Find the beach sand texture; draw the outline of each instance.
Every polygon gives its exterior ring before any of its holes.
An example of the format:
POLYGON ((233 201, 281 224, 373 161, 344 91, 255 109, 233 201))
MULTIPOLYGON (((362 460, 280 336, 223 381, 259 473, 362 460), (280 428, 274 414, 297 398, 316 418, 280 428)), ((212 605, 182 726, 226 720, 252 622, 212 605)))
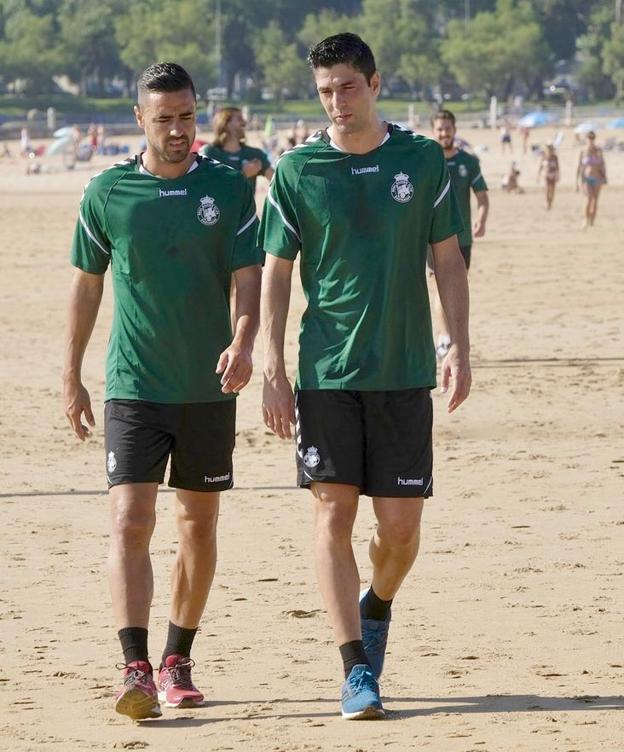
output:
MULTIPOLYGON (((481 164, 491 189, 491 216, 486 237, 475 242, 470 276, 473 390, 468 402, 450 417, 445 410, 446 397, 435 392, 435 497, 426 503, 420 558, 396 600, 382 691, 389 721, 382 723, 346 723, 338 717, 341 668, 316 585, 312 556, 310 495, 294 488, 294 446, 271 436, 260 420, 262 349, 257 347, 254 379, 240 397, 234 490, 223 495, 217 575, 194 651, 196 684, 206 692, 207 706, 193 711, 164 709, 163 719, 137 725, 113 712, 120 657, 105 573, 109 525, 103 455, 103 363, 111 313, 110 280, 84 365, 84 382, 91 394, 97 422, 92 438, 83 445, 71 434, 62 410, 61 379, 65 309, 71 272, 68 253, 82 187, 110 159, 27 177, 22 159, 0 161, 1 246, 0 315, 2 358, 0 497, 2 584, 0 588, 0 750, 16 751, 142 749, 154 750, 278 752, 417 750, 448 752, 552 751, 589 752, 624 749, 624 507, 624 305, 624 152, 606 154, 610 183, 602 192, 596 227, 580 230, 582 197, 573 187, 578 150, 568 132, 560 151, 562 177, 551 213, 544 210, 543 189, 536 184, 537 157, 517 155, 524 195, 504 195, 498 184, 512 157, 501 155, 496 131, 461 131, 473 145, 487 145, 481 164)), ((162 488, 152 549, 156 583, 150 635, 151 654, 157 662, 166 636, 169 573, 176 543, 170 489, 162 488)), ((374 524, 369 499, 362 498, 354 539, 363 581, 368 580, 367 541, 374 524)), ((296 281, 286 339, 289 371, 294 374, 298 320, 305 302, 296 281)), ((534 133, 531 142, 543 142, 553 134, 546 129, 534 133)))

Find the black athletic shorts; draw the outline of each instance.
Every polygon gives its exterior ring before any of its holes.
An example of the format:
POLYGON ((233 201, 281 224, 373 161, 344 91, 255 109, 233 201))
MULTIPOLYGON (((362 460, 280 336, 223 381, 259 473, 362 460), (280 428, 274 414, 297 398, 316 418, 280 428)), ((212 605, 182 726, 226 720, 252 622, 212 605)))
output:
POLYGON ((136 400, 110 400, 105 403, 105 423, 106 473, 109 487, 126 483, 163 482, 167 463, 171 456, 171 468, 168 486, 195 491, 221 491, 231 488, 233 484, 232 454, 235 442, 235 425, 236 399, 219 402, 176 404, 155 403, 136 400))
MULTIPOLYGON (((470 267, 471 257, 471 244, 466 246, 460 246, 460 251, 464 260, 467 271, 470 267)), ((427 253, 427 266, 430 272, 433 273, 435 272, 434 267, 434 261, 433 252, 431 246, 428 246, 427 253)))
POLYGON ((431 395, 428 388, 394 391, 298 390, 295 395, 298 486, 308 488, 315 482, 339 483, 358 486, 361 495, 389 497, 429 497, 433 494, 432 463, 432 429, 433 415, 431 395))

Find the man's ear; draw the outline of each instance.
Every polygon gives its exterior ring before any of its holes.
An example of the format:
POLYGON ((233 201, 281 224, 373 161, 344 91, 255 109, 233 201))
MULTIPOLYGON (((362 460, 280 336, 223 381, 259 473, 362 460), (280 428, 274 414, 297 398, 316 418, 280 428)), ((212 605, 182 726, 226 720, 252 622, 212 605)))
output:
POLYGON ((380 74, 377 70, 371 77, 370 86, 375 96, 379 96, 381 85, 381 78, 380 74))
POLYGON ((142 129, 144 129, 144 116, 139 106, 135 105, 133 109, 138 126, 142 129))

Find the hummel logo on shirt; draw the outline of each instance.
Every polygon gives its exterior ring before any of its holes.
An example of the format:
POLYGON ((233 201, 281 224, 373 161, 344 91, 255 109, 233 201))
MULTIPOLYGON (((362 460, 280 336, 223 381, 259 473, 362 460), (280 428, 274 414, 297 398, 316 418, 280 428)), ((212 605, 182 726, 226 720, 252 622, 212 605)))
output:
POLYGON ((187 189, 167 190, 159 189, 159 197, 187 196, 187 189))
POLYGON ((379 173, 379 164, 374 166, 358 168, 351 168, 352 175, 357 175, 369 173, 379 173))

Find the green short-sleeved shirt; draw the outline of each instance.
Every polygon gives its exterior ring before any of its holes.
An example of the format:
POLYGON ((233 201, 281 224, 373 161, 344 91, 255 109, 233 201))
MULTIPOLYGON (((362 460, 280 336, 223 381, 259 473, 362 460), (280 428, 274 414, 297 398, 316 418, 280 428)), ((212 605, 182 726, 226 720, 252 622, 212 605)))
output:
POLYGON ((482 175, 479 161, 477 157, 459 149, 455 155, 447 159, 447 165, 453 187, 461 213, 464 228, 458 237, 460 246, 464 247, 472 245, 471 210, 471 190, 476 193, 487 190, 487 185, 482 175))
POLYGON ((139 157, 130 158, 95 176, 85 187, 71 253, 71 264, 89 273, 102 274, 111 266, 114 295, 114 314, 107 355, 105 399, 132 399, 166 403, 212 402, 233 398, 221 392, 220 377, 215 371, 219 355, 231 342, 229 294, 231 275, 235 269, 262 263, 262 253, 256 244, 257 222, 254 199, 248 182, 238 173, 210 159, 200 156, 185 176, 167 180, 149 174, 142 168, 139 157))
MULTIPOLYGON (((268 156, 262 149, 252 147, 242 144, 238 152, 229 152, 219 148, 212 144, 207 144, 202 146, 199 153, 212 158, 241 172, 245 162, 257 159, 261 162, 262 166, 259 174, 263 175, 271 166, 268 156)), ((248 178, 254 193, 256 186, 256 177, 248 178)))
POLYGON ((462 225, 442 150, 436 142, 395 126, 389 126, 387 138, 377 149, 363 155, 346 153, 333 146, 326 132, 320 132, 280 158, 265 202, 259 237, 264 251, 292 261, 301 251, 300 273, 308 305, 303 317, 300 336, 298 386, 305 389, 394 390, 435 386, 436 366, 425 271, 427 244, 438 242, 460 232, 462 225))

